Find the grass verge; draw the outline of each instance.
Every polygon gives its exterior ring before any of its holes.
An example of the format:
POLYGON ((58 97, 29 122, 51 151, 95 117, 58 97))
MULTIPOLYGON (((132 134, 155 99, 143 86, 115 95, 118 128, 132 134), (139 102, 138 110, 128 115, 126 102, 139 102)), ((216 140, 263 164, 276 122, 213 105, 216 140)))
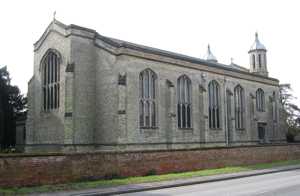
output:
POLYGON ((236 173, 238 172, 255 170, 272 168, 276 167, 300 164, 300 160, 290 160, 288 161, 281 161, 277 162, 260 164, 244 166, 237 166, 227 167, 215 169, 210 169, 195 171, 178 173, 174 173, 161 175, 155 175, 139 177, 131 177, 119 179, 90 181, 70 183, 66 184, 48 185, 32 187, 12 188, 0 188, 0 194, 10 195, 21 194, 37 193, 48 192, 60 191, 71 190, 77 190, 95 188, 104 187, 108 187, 122 185, 143 183, 150 182, 156 182, 169 180, 184 179, 193 177, 208 176, 221 174, 236 173))

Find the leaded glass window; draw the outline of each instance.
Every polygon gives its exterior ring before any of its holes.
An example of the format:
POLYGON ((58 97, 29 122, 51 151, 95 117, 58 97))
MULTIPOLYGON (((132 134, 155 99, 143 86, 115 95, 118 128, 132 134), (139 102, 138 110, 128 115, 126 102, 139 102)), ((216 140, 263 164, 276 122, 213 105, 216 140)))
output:
POLYGON ((235 102, 235 115, 236 129, 243 129, 244 127, 244 112, 245 108, 244 99, 244 89, 239 85, 237 85, 234 90, 235 102))
POLYGON ((260 87, 256 92, 256 103, 257 111, 264 111, 265 109, 265 101, 264 92, 260 87))
POLYGON ((58 54, 55 52, 50 50, 43 59, 42 62, 42 85, 43 93, 42 91, 43 97, 43 107, 44 111, 48 111, 56 109, 58 109, 60 104, 60 60, 58 54))
POLYGON ((178 78, 177 83, 177 101, 178 99, 177 108, 177 114, 178 128, 191 128, 192 126, 192 99, 191 92, 192 88, 191 81, 186 75, 182 75, 182 76, 178 78))
POLYGON ((147 70, 142 71, 139 76, 139 93, 140 91, 139 100, 139 123, 141 128, 154 128, 157 126, 156 103, 156 89, 157 77, 155 73, 151 70, 149 69, 145 69, 147 70))
POLYGON ((209 127, 213 129, 217 129, 220 128, 220 89, 219 85, 217 81, 214 80, 210 82, 208 86, 209 104, 209 127))

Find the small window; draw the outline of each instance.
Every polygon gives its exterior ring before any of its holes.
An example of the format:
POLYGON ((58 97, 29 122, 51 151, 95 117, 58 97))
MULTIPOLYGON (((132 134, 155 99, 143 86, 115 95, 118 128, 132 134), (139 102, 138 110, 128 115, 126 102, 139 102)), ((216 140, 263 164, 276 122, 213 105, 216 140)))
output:
POLYGON ((262 65, 261 58, 261 54, 259 54, 258 56, 259 64, 260 69, 262 65))

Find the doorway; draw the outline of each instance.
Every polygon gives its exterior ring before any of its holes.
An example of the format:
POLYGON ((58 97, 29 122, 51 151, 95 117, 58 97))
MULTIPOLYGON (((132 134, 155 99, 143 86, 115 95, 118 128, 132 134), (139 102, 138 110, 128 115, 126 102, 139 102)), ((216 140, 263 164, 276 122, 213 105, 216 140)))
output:
POLYGON ((266 141, 266 123, 258 123, 258 138, 260 143, 265 143, 266 141))

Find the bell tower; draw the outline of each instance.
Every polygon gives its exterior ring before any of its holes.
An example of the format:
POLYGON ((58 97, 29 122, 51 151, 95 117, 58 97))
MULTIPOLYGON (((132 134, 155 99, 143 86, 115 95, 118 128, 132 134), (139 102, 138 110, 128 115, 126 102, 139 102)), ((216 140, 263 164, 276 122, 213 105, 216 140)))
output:
POLYGON ((250 49, 248 53, 249 54, 250 64, 250 72, 253 73, 265 76, 268 76, 267 64, 267 60, 266 53, 267 51, 264 45, 259 41, 258 37, 258 33, 256 31, 255 36, 255 40, 250 49))

